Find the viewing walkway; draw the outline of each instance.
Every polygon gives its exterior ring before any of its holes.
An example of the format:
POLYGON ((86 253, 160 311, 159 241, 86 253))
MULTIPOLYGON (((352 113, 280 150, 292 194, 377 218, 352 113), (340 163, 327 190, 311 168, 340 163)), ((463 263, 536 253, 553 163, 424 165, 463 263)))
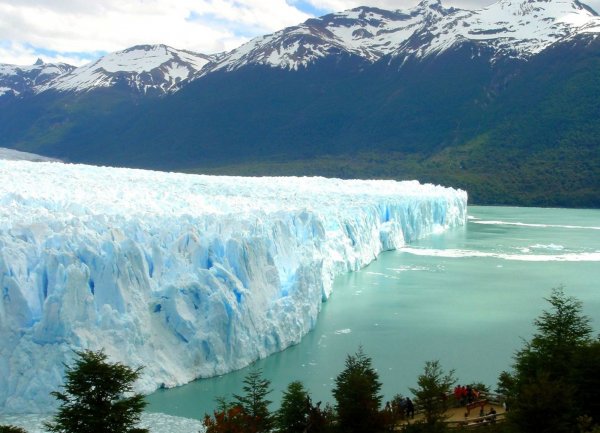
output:
POLYGON ((456 427, 454 428, 464 427, 475 428, 484 425, 488 423, 501 422, 505 421, 506 413, 504 407, 500 404, 494 404, 486 401, 482 401, 483 404, 484 416, 480 416, 480 406, 469 412, 465 407, 452 408, 446 412, 447 418, 445 422, 450 427, 456 427), (496 412, 496 415, 487 415, 493 407, 496 412))
MULTIPOLYGON (((481 427, 495 423, 505 422, 506 416, 506 412, 498 395, 488 394, 485 397, 468 404, 456 407, 451 407, 445 412, 446 418, 444 422, 451 428, 464 428, 471 429, 481 427), (493 407, 496 413, 491 415, 489 413, 493 407), (481 412, 485 415, 480 416, 481 412)), ((417 408, 414 419, 403 419, 396 424, 395 431, 403 431, 406 425, 423 421, 424 417, 423 411, 417 408)))

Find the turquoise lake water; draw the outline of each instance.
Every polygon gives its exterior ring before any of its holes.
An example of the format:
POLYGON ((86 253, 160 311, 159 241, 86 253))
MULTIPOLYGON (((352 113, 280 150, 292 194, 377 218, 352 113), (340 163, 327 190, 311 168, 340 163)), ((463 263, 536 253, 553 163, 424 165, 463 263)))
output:
MULTIPOLYGON (((445 370, 453 369, 460 383, 482 382, 494 389, 499 372, 510 368, 513 354, 534 331, 532 322, 548 304, 545 300, 552 288, 563 284, 566 293, 584 302, 584 313, 591 317, 595 333, 600 332, 600 210, 583 210, 471 206, 467 226, 419 240, 401 250, 381 254, 378 259, 363 270, 336 278, 332 297, 324 304, 316 326, 299 344, 255 363, 272 383, 271 400, 278 402, 282 392, 292 380, 301 380, 315 401, 332 402, 331 390, 335 378, 343 368, 346 354, 355 353, 360 344, 379 372, 384 398, 389 400, 396 393, 407 395, 428 360, 439 360, 445 370)), ((197 381, 178 388, 158 391, 148 397, 148 410, 199 419, 215 408, 215 398, 221 396, 230 399, 232 394, 241 392, 242 382, 248 368, 219 377, 197 381)))

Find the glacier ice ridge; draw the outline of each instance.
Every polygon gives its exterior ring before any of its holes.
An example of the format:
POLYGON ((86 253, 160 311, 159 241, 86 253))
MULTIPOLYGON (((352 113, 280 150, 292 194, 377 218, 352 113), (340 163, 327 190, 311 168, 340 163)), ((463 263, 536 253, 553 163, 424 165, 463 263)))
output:
POLYGON ((141 392, 180 385, 198 378, 224 374, 296 343, 314 326, 323 301, 329 297, 334 276, 366 266, 382 251, 398 248, 420 237, 466 223, 467 195, 465 191, 411 181, 344 180, 319 178, 252 178, 207 176, 43 162, 0 160, 0 414, 49 412, 55 403, 49 393, 63 384, 64 364, 73 361, 75 350, 103 348, 111 359, 134 367, 144 366, 142 378, 137 384, 141 392))

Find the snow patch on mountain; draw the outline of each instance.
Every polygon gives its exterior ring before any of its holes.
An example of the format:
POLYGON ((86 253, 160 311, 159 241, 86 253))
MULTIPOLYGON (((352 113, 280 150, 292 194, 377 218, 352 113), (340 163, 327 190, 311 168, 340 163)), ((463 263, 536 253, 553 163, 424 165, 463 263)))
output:
POLYGON ((141 45, 107 55, 94 62, 75 69, 67 65, 45 65, 45 73, 38 73, 39 79, 25 78, 27 68, 0 64, 0 96, 11 94, 17 96, 30 91, 41 92, 50 90, 84 92, 123 84, 142 94, 160 95, 176 91, 190 81, 220 70, 231 71, 250 65, 262 65, 291 70, 308 67, 321 59, 343 55, 354 56, 372 64, 387 56, 402 58, 423 58, 441 53, 466 42, 492 50, 492 62, 502 58, 526 59, 557 43, 569 40, 583 34, 600 35, 600 17, 590 8, 577 0, 503 0, 481 9, 471 10, 444 7, 439 0, 423 0, 411 9, 390 11, 371 7, 361 7, 308 20, 301 24, 280 30, 272 34, 258 37, 227 53, 207 55, 176 49, 163 45, 141 45), (13 84, 16 75, 20 84, 13 84))
POLYGON ((119 83, 124 83, 129 87, 144 94, 155 92, 161 94, 176 91, 188 79, 210 62, 212 58, 202 54, 174 49, 165 45, 141 45, 107 55, 96 61, 78 68, 37 89, 38 93, 52 89, 62 91, 74 91, 79 92, 102 88, 111 87, 119 83))
POLYGON ((362 7, 309 20, 302 24, 254 39, 230 53, 220 60, 202 70, 200 75, 206 75, 217 70, 235 70, 250 64, 256 64, 293 70, 306 67, 320 59, 342 53, 357 56, 369 62, 375 62, 387 55, 420 58, 438 54, 466 41, 495 50, 494 60, 503 56, 525 59, 538 53, 553 44, 585 33, 600 33, 600 19, 592 9, 575 0, 502 0, 479 10, 466 10, 443 7, 438 0, 424 0, 416 6, 407 10, 387 11, 375 8, 362 7))
POLYGON ((417 14, 412 15, 401 12, 392 12, 374 8, 363 7, 343 12, 331 14, 309 20, 298 26, 287 28, 272 34, 256 38, 231 52, 222 59, 202 71, 201 76, 220 69, 233 70, 249 64, 261 64, 295 70, 302 67, 306 67, 321 58, 342 53, 360 56, 370 61, 376 61, 382 56, 393 52, 400 42, 414 33, 416 27, 420 25, 423 18, 417 14))
POLYGON ((0 372, 0 413, 48 411, 54 403, 49 393, 62 384, 63 364, 72 362, 74 349, 104 349, 111 359, 133 366, 145 366, 139 389, 145 392, 231 371, 296 343, 314 326, 322 301, 329 296, 335 275, 364 267, 382 251, 400 247, 417 238, 466 222, 467 194, 463 191, 415 182, 341 180, 318 178, 251 178, 203 176, 53 163, 0 160, 0 372))
POLYGON ((50 81, 73 70, 75 67, 63 63, 49 64, 39 60, 34 65, 28 66, 21 66, 4 64, 0 64, 0 97, 6 94, 10 94, 17 96, 26 93, 30 93, 36 86, 41 86, 50 81))
POLYGON ((479 45, 492 48, 495 53, 492 60, 505 57, 527 58, 540 52, 553 44, 584 33, 594 33, 600 23, 600 19, 593 11, 576 1, 564 0, 528 0, 522 1, 502 0, 482 9, 468 12, 460 11, 440 17, 433 26, 420 30, 419 37, 429 41, 425 44, 406 44, 397 49, 396 55, 415 55, 419 57, 440 53, 458 43, 465 41, 477 42, 479 45))

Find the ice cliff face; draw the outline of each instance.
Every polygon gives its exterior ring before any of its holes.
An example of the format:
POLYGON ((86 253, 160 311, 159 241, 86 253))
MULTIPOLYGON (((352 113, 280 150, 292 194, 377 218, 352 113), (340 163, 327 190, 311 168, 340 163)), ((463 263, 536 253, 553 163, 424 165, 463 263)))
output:
POLYGON ((48 161, 61 162, 60 160, 42 156, 37 154, 26 152, 17 151, 17 150, 0 147, 0 160, 24 160, 37 162, 48 161))
POLYGON ((410 182, 378 181, 347 181, 318 178, 253 178, 213 177, 72 165, 50 162, 0 161, 0 413, 44 411, 52 407, 49 393, 62 383, 63 363, 71 361, 74 349, 105 349, 111 358, 132 366, 145 365, 140 390, 148 391, 230 371, 295 343, 315 324, 322 301, 329 296, 334 275, 364 267, 383 250, 396 248, 416 238, 465 222, 467 197, 464 191, 410 182))

